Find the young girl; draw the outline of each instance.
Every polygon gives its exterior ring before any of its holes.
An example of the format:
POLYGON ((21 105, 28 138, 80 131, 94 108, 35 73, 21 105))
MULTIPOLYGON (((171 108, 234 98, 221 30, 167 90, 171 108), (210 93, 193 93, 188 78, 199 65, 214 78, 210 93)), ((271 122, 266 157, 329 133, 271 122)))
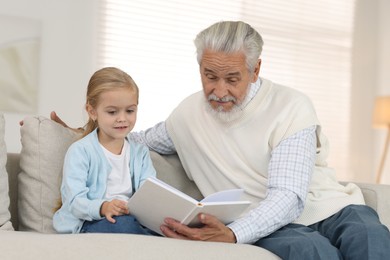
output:
POLYGON ((129 75, 116 68, 108 67, 95 72, 89 82, 87 90, 86 110, 89 116, 89 120, 85 128, 83 138, 72 144, 67 151, 64 162, 63 179, 61 187, 62 207, 54 214, 53 221, 54 228, 60 233, 84 233, 88 232, 113 233, 152 234, 152 232, 140 225, 128 209, 126 201, 132 196, 148 177, 157 175, 150 159, 148 147, 129 141, 126 137, 135 125, 137 112, 138 98, 138 87, 129 75))

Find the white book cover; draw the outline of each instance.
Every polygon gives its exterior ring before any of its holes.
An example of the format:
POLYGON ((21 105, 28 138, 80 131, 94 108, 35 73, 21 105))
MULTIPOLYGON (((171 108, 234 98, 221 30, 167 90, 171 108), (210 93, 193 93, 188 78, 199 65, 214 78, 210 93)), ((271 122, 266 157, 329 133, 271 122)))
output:
POLYGON ((160 228, 166 217, 172 218, 192 227, 199 226, 198 213, 205 213, 210 214, 216 217, 225 224, 229 223, 240 217, 240 215, 251 205, 249 201, 240 200, 243 190, 237 189, 226 190, 212 194, 200 201, 196 200, 175 188, 156 178, 148 178, 140 188, 130 199, 128 203, 130 214, 134 215, 141 224, 150 229, 162 235, 160 228))

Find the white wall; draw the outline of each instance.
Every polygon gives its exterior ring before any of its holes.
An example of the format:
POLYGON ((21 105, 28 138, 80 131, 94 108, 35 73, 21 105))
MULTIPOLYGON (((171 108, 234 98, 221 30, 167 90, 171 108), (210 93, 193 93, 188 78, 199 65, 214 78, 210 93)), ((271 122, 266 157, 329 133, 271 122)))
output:
MULTIPOLYGON (((93 54, 95 41, 94 39, 97 1, 91 0, 12 0, 0 0, 0 14, 11 15, 36 19, 42 22, 42 41, 40 73, 39 105, 37 115, 49 116, 50 111, 54 110, 58 112, 64 120, 72 126, 81 126, 85 120, 83 109, 85 87, 91 74, 95 70, 93 54)), ((371 117, 374 97, 378 95, 390 95, 390 51, 388 47, 390 43, 390 18, 386 13, 390 8, 390 1, 384 0, 357 0, 355 24, 353 76, 352 80, 353 86, 352 122, 353 126, 351 133, 353 139, 351 144, 352 158, 352 168, 356 175, 356 180, 373 182, 380 155, 382 151, 385 134, 385 129, 372 129, 371 124, 371 117)), ((18 122, 27 115, 6 113, 6 139, 8 152, 19 152, 21 148, 18 122)), ((383 183, 390 183, 390 157, 387 161, 383 183)))
POLYGON ((377 1, 366 1, 358 0, 356 4, 354 41, 352 75, 352 96, 351 121, 352 125, 351 130, 352 140, 350 150, 352 154, 351 159, 351 168, 357 179, 372 182, 375 178, 374 174, 375 172, 373 155, 377 149, 374 143, 374 130, 371 125, 373 103, 377 90, 376 84, 377 80, 378 62, 379 54, 377 46, 378 38, 379 37, 377 27, 379 21, 378 14, 378 5, 377 1))
MULTIPOLYGON (((388 47, 390 44, 390 17, 386 14, 390 8, 390 1, 384 0, 374 0, 370 1, 362 0, 357 0, 356 4, 355 23, 354 45, 352 82, 353 86, 352 91, 352 108, 351 121, 353 125, 351 129, 352 140, 351 145, 351 164, 356 180, 364 182, 374 182, 385 139, 386 129, 374 129, 372 126, 372 115, 375 97, 379 95, 390 95, 390 51, 388 47)), ((383 175, 382 183, 390 183, 390 155, 387 159, 383 175)))
MULTIPOLYGON (((389 14, 390 6, 390 1, 386 0, 377 0, 378 4, 378 21, 377 25, 378 35, 376 46, 378 49, 377 72, 375 85, 367 86, 370 88, 376 88, 376 95, 390 95, 390 48, 389 50, 390 42, 390 18, 389 14)), ((384 129, 374 129, 375 139, 375 149, 376 155, 374 159, 375 169, 375 173, 377 169, 379 164, 380 156, 382 152, 385 140, 386 130, 384 129)), ((388 154, 385 162, 385 166, 383 170, 383 174, 382 183, 390 184, 390 154, 388 154)))
MULTIPOLYGON (((0 15, 4 15, 28 18, 41 21, 42 28, 39 76, 38 111, 31 114, 47 116, 53 110, 57 111, 69 125, 80 126, 84 121, 83 108, 85 89, 91 73, 95 70, 93 57, 95 21, 95 6, 98 1, 90 0, 79 1, 75 0, 15 0, 11 1, 5 0, 0 0, 0 15)), ((12 152, 19 152, 21 147, 20 142, 19 123, 27 114, 21 114, 5 113, 6 125, 6 135, 7 151, 12 152)))

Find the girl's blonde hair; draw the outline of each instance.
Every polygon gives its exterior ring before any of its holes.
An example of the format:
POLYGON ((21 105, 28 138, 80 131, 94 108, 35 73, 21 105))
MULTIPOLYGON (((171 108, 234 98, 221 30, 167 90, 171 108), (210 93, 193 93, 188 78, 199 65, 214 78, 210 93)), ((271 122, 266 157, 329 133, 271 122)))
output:
MULTIPOLYGON (((128 88, 134 91, 136 96, 137 104, 138 104, 139 95, 139 91, 138 87, 132 78, 128 74, 121 70, 117 68, 113 67, 106 67, 97 71, 92 75, 90 79, 87 87, 86 100, 86 109, 89 104, 92 108, 96 108, 98 104, 100 95, 105 92, 111 90, 119 88, 128 88)), ((87 135, 96 129, 98 125, 96 121, 89 117, 88 121, 84 127, 85 130, 83 134, 83 137, 87 135)))

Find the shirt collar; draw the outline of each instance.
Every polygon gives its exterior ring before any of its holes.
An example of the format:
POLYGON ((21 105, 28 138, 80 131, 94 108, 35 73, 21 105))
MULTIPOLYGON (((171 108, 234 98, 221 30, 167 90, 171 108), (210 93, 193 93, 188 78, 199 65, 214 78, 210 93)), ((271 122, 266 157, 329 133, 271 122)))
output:
POLYGON ((260 77, 258 77, 257 81, 253 83, 250 84, 247 96, 246 97, 242 103, 242 106, 243 108, 247 106, 251 100, 255 97, 261 86, 261 84, 262 82, 260 77))

